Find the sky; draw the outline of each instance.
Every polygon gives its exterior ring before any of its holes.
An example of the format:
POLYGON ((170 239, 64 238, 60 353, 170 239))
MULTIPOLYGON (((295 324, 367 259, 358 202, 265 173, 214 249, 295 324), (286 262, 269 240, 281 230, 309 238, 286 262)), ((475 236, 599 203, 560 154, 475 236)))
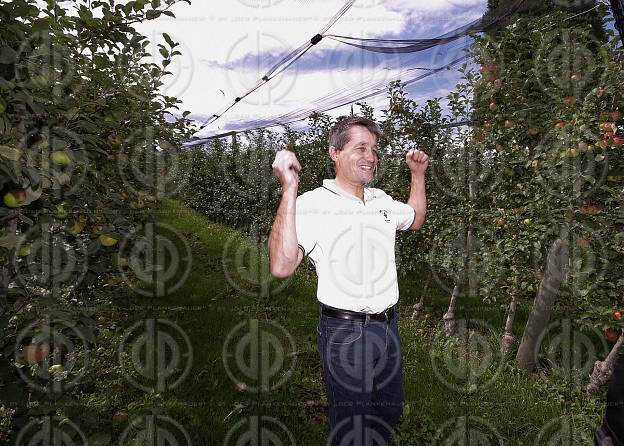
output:
MULTIPOLYGON (((201 122, 220 112, 236 98, 252 87, 280 57, 307 41, 318 32, 343 5, 345 0, 224 0, 219 2, 193 0, 191 5, 183 3, 174 7, 175 19, 166 16, 140 24, 136 28, 152 41, 152 53, 158 64, 160 57, 155 45, 163 42, 162 33, 166 32, 178 43, 181 53, 169 67, 173 75, 167 77, 163 92, 182 99, 181 110, 191 110, 191 117, 201 122)), ((444 51, 434 49, 419 53, 403 55, 385 55, 362 50, 325 38, 288 69, 240 102, 214 123, 202 130, 202 136, 248 127, 251 120, 267 119, 312 105, 316 99, 338 92, 358 93, 366 83, 380 82, 382 86, 400 77, 400 71, 409 67, 437 67, 458 56, 461 47, 469 41, 463 38, 445 47, 444 51)), ((369 38, 427 38, 437 36, 481 17, 486 8, 487 0, 356 0, 354 4, 327 33, 339 35, 369 38)), ((435 96, 445 96, 460 79, 455 69, 432 76, 409 87, 410 97, 423 99, 435 96)), ((387 106, 388 99, 383 94, 377 97, 365 101, 376 107, 387 106)), ((348 106, 331 112, 335 115, 348 113, 348 106)))

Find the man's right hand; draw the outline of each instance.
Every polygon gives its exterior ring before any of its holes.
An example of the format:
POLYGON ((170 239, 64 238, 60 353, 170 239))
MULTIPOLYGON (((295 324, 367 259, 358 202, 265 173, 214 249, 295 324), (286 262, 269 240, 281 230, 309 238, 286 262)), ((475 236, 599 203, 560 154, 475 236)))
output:
POLYGON ((299 181, 299 171, 301 170, 301 166, 293 152, 286 149, 284 149, 277 152, 275 159, 272 165, 272 168, 277 178, 281 185, 283 190, 291 188, 297 189, 299 181))

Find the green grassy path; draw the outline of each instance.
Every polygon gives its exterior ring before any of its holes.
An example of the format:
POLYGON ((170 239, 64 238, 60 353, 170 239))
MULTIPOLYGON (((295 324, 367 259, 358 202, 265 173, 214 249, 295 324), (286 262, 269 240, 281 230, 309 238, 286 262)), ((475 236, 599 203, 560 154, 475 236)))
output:
MULTIPOLYGON (((192 252, 191 273, 177 291, 154 302, 159 316, 173 321, 189 336, 193 349, 192 368, 184 383, 165 394, 166 412, 186 429, 195 445, 213 445, 234 444, 257 417, 274 432, 287 444, 285 432, 290 432, 298 445, 323 445, 329 431, 316 338, 318 308, 315 293, 315 276, 303 267, 287 282, 258 282, 258 277, 266 277, 266 259, 257 243, 245 239, 235 230, 207 222, 205 218, 172 200, 161 202, 157 215, 159 222, 175 228, 187 242, 192 252), (266 385, 282 384, 273 390, 256 392, 243 388, 239 382, 255 385, 253 371, 281 363, 281 369, 267 378, 266 385), (274 340, 280 347, 271 354, 274 340), (237 344, 240 350, 223 348, 237 344), (294 351, 288 346, 291 341, 296 345, 294 351), (259 320, 258 331, 252 320, 259 320)), ((510 362, 494 359, 480 374, 479 367, 485 360, 478 350, 468 350, 467 361, 459 354, 444 355, 445 351, 464 352, 471 339, 484 340, 495 346, 503 323, 501 311, 470 300, 461 301, 458 313, 485 322, 499 332, 489 333, 486 327, 468 332, 467 344, 457 344, 439 336, 441 316, 448 302, 448 293, 432 283, 427 296, 427 318, 414 322, 409 320, 410 308, 419 296, 425 273, 400 282, 403 310, 400 325, 403 348, 406 410, 397 430, 403 445, 430 444, 435 437, 450 435, 463 425, 452 419, 459 417, 491 441, 500 438, 508 445, 531 445, 542 430, 548 431, 548 423, 561 417, 583 416, 585 425, 574 424, 583 435, 591 435, 603 412, 600 401, 589 402, 576 387, 562 394, 553 380, 539 381, 516 370, 510 362), (462 367, 477 371, 478 376, 458 378, 456 372, 462 367)))

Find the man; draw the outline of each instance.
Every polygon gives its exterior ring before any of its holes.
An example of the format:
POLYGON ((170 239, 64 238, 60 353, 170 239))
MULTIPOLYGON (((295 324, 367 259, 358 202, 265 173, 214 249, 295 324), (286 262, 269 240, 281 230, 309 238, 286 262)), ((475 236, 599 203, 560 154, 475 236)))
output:
POLYGON ((329 154, 335 165, 336 178, 324 180, 322 186, 297 197, 299 174, 302 168, 293 152, 282 150, 277 153, 272 167, 282 187, 281 200, 268 241, 271 273, 276 277, 285 278, 292 274, 306 255, 313 263, 318 275, 317 297, 320 303, 317 341, 323 365, 323 376, 328 399, 331 431, 329 445, 386 444, 402 412, 403 396, 400 342, 395 305, 399 299, 394 248, 396 230, 418 229, 423 225, 426 211, 425 180, 424 175, 428 165, 428 156, 420 150, 410 150, 405 157, 411 173, 411 187, 407 204, 396 201, 379 189, 366 187, 373 179, 378 166, 378 143, 381 130, 373 120, 353 116, 337 123, 329 134, 329 154))

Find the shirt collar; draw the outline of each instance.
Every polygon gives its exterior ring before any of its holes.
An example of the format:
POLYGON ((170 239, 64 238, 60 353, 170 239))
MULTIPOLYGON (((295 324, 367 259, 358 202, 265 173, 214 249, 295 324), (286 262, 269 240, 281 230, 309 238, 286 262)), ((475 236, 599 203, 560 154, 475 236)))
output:
MULTIPOLYGON (((346 191, 341 188, 336 184, 335 179, 323 179, 323 187, 343 197, 360 202, 361 202, 359 198, 352 194, 346 191)), ((374 198, 375 198, 375 194, 372 188, 364 187, 364 203, 368 202, 374 198)))

